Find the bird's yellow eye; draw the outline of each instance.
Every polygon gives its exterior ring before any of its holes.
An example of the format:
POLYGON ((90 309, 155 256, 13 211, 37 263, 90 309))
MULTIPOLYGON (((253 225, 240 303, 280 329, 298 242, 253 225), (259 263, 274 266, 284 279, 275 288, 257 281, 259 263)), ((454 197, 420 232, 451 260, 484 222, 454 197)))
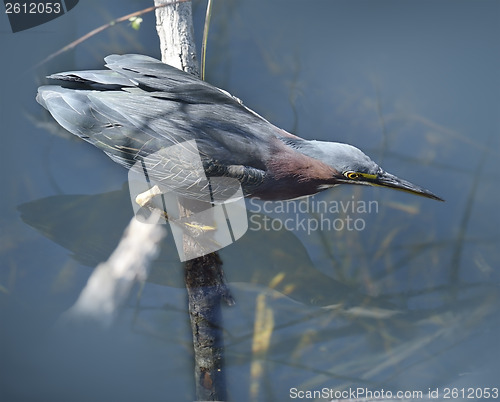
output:
POLYGON ((344 173, 344 176, 348 178, 348 179, 355 180, 361 177, 362 177, 362 175, 356 172, 348 171, 344 173))

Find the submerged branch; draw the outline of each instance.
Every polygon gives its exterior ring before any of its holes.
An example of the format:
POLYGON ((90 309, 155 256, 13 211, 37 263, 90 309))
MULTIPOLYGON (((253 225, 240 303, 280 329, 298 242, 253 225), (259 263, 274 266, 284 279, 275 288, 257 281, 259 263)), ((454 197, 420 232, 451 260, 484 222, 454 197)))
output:
MULTIPOLYGON (((143 223, 132 217, 119 244, 107 261, 98 265, 93 272, 75 304, 63 314, 62 320, 84 319, 96 321, 105 326, 111 325, 119 310, 128 299, 131 290, 136 283, 147 279, 152 260, 157 256, 162 238, 167 234, 163 226, 152 223, 143 223)), ((152 216, 153 222, 157 221, 158 217, 152 216)))

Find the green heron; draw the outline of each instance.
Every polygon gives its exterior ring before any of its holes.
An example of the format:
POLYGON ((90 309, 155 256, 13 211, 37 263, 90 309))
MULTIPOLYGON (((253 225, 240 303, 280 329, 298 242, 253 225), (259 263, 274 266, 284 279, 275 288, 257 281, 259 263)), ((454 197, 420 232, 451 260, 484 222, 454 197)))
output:
MULTIPOLYGON (((431 192, 386 172, 356 147, 344 143, 305 140, 275 126, 247 107, 238 99, 228 93, 160 61, 143 55, 111 55, 105 58, 107 70, 68 72, 53 75, 48 78, 74 82, 71 88, 44 85, 38 89, 37 101, 48 110, 59 124, 69 131, 102 150, 114 161, 128 168, 135 167, 138 160, 149 158, 149 171, 157 181, 176 183, 179 188, 190 173, 188 166, 177 163, 173 157, 162 155, 162 149, 195 139, 206 178, 225 177, 239 180, 245 196, 269 200, 287 200, 311 195, 340 184, 355 184, 387 187, 405 191, 436 200, 443 200, 431 192)), ((186 189, 185 195, 197 197, 186 189)), ((216 193, 223 189, 211 188, 216 193)))

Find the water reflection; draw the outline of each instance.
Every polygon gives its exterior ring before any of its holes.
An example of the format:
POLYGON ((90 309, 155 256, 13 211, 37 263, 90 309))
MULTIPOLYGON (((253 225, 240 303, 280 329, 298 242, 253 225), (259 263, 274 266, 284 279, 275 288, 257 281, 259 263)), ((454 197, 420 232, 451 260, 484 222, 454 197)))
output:
MULTIPOLYGON (((224 266, 237 306, 223 309, 229 394, 232 400, 288 400, 290 388, 308 389, 360 387, 399 390, 498 386, 499 284, 499 193, 496 175, 499 154, 497 65, 498 3, 404 3, 353 3, 319 2, 314 9, 303 2, 288 2, 285 18, 282 3, 233 2, 214 11, 209 81, 230 91, 274 123, 307 138, 344 141, 360 147, 390 171, 435 190, 447 200, 446 205, 377 189, 336 189, 321 195, 323 200, 378 200, 378 213, 365 216, 365 231, 289 232, 285 231, 251 232, 222 252, 224 266)), ((53 400, 165 400, 166 394, 177 400, 193 400, 190 338, 181 270, 169 238, 147 284, 136 292, 115 326, 108 334, 94 328, 49 332, 58 315, 72 304, 95 264, 107 258, 132 214, 126 189, 118 190, 127 175, 84 144, 51 135, 47 130, 35 129, 24 113, 40 114, 34 99, 37 83, 12 71, 37 62, 59 45, 59 32, 28 37, 35 56, 6 45, 5 76, 17 78, 1 82, 4 142, 2 215, 0 296, 2 305, 1 341, 3 372, 0 381, 5 400, 33 400, 48 396, 53 400)), ((113 44, 114 33, 96 39, 46 72, 99 67, 105 54, 135 51, 158 56, 154 28, 140 31, 140 43, 152 43, 142 51, 132 42, 113 44)), ((110 14, 110 8, 95 14, 96 2, 72 11, 80 17, 66 29, 72 39, 96 27, 95 15, 110 14)), ((109 2, 118 15, 124 2, 109 2)), ((202 6, 196 18, 204 18, 202 6)))

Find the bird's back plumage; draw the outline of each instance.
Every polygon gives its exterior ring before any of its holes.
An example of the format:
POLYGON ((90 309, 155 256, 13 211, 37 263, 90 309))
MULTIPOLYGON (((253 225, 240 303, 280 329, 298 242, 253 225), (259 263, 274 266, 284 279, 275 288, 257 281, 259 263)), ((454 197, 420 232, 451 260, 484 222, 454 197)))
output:
POLYGON ((262 161, 271 160, 272 144, 281 142, 273 140, 288 134, 244 106, 238 99, 219 89, 190 75, 150 57, 139 55, 112 55, 105 58, 109 70, 95 70, 54 74, 48 78, 78 83, 77 89, 51 85, 39 87, 37 101, 49 111, 60 125, 72 133, 99 148, 116 161, 129 169, 139 159, 148 157, 152 167, 164 164, 163 169, 152 169, 153 179, 183 181, 183 176, 173 167, 172 162, 161 158, 161 150, 186 141, 195 140, 207 174, 217 176, 236 177, 244 186, 247 193, 251 194, 252 188, 265 180, 267 168, 262 161), (163 160, 155 160, 153 155, 163 160))

